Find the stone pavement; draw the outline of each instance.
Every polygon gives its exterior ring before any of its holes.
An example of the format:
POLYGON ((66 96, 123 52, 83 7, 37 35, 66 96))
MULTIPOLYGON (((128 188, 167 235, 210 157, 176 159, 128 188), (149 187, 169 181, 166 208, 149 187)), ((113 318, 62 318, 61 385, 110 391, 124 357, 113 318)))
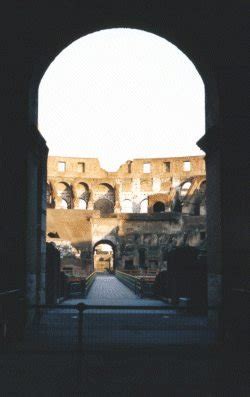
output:
POLYGON ((165 306, 167 305, 163 302, 155 299, 141 298, 134 294, 131 290, 118 280, 115 276, 109 275, 98 275, 95 280, 86 298, 84 299, 70 299, 62 303, 65 304, 70 304, 74 305, 80 302, 92 305, 125 305, 134 306, 132 305, 141 306, 165 306))
MULTIPOLYGON (((56 333, 56 322, 59 326, 58 341, 66 347, 69 342, 70 329, 77 329, 77 311, 74 315, 70 307, 79 303, 83 302, 88 305, 121 306, 119 309, 88 308, 84 311, 83 328, 85 347, 92 349, 108 347, 113 348, 121 346, 167 346, 177 344, 197 344, 204 345, 216 342, 216 331, 213 329, 209 329, 206 316, 199 316, 187 315, 181 311, 177 313, 177 311, 164 302, 154 299, 140 298, 114 276, 102 274, 97 276, 92 286, 86 299, 72 299, 64 301, 60 310, 57 309, 51 310, 43 317, 44 325, 51 324, 56 333), (67 325, 69 333, 64 337, 60 332, 62 321, 65 334, 67 325), (122 308, 123 306, 129 306, 129 308, 122 308), (135 308, 135 306, 140 306, 140 308, 135 308)), ((48 347, 49 341, 46 342, 48 347)))

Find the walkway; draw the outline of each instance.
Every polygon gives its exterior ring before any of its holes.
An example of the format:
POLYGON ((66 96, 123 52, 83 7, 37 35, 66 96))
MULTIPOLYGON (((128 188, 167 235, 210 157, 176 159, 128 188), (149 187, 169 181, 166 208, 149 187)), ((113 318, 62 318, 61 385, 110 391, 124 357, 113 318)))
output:
MULTIPOLYGON (((124 345, 129 346, 162 346, 180 344, 207 344, 215 341, 215 334, 214 330, 209 330, 206 316, 192 316, 176 310, 172 308, 167 304, 159 300, 147 298, 140 298, 114 276, 105 274, 97 276, 86 299, 74 299, 66 300, 63 304, 69 307, 81 302, 91 305, 124 306, 128 306, 132 308, 116 309, 109 308, 105 309, 95 308, 88 308, 84 313, 84 334, 85 346, 95 349, 104 346, 115 347, 124 345), (139 305, 142 308, 134 308, 139 305), (145 306, 153 308, 146 308, 145 306)), ((64 333, 67 320, 67 315, 71 317, 69 328, 73 326, 73 320, 77 324, 78 314, 69 313, 69 308, 59 310, 49 311, 54 321, 60 323, 63 314, 64 316, 64 333)), ((66 338, 64 345, 68 344, 66 338)))
POLYGON ((75 304, 79 302, 83 302, 87 304, 98 305, 111 305, 134 306, 132 305, 141 306, 165 306, 165 303, 158 300, 145 298, 141 298, 134 294, 131 290, 118 280, 115 276, 109 275, 98 275, 95 280, 87 296, 87 298, 83 299, 71 299, 64 302, 64 303, 69 304, 75 304))
POLYGON ((79 348, 79 335, 86 351, 95 351, 99 349, 110 349, 134 347, 146 348, 153 347, 163 348, 172 345, 188 345, 192 344, 205 345, 216 342, 216 329, 209 329, 207 316, 195 316, 172 308, 163 302, 158 300, 144 298, 142 299, 137 296, 112 275, 98 275, 95 280, 86 299, 73 299, 67 300, 57 307, 45 309, 40 313, 36 320, 27 331, 24 350, 29 349, 33 351, 72 351, 79 348), (91 306, 109 306, 106 308, 96 308, 90 307, 85 310, 83 316, 83 321, 81 327, 83 334, 79 334, 80 315, 78 311, 74 306, 81 301, 91 306), (110 306, 120 306, 118 309, 110 306))

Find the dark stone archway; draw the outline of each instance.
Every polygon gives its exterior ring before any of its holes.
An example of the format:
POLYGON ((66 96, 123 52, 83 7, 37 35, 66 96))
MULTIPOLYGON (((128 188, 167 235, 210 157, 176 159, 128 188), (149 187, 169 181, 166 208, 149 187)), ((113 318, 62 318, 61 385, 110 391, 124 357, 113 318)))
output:
POLYGON ((163 202, 159 201, 157 201, 153 206, 153 212, 156 213, 160 213, 165 212, 165 204, 163 202))
POLYGON ((2 44, 3 67, 1 75, 2 110, 3 140, 2 170, 5 204, 2 208, 2 231, 3 239, 1 247, 1 290, 20 288, 27 297, 29 303, 44 302, 44 289, 35 290, 41 286, 44 270, 46 198, 46 159, 48 151, 44 140, 37 129, 38 88, 42 76, 53 59, 71 42, 89 33, 102 29, 117 27, 127 27, 145 30, 167 39, 184 52, 195 65, 204 82, 206 97, 206 134, 199 142, 199 146, 206 152, 208 233, 208 270, 211 276, 208 281, 213 287, 214 294, 209 301, 211 305, 223 302, 223 316, 227 319, 224 334, 228 339, 232 335, 231 326, 246 302, 249 295, 249 284, 245 283, 249 276, 248 255, 248 224, 247 217, 249 200, 245 192, 249 179, 248 154, 248 138, 249 115, 247 101, 249 88, 246 83, 248 67, 246 40, 249 35, 249 16, 248 3, 241 0, 228 4, 225 10, 219 2, 192 2, 192 6, 187 2, 152 2, 144 6, 137 0, 130 4, 117 2, 102 3, 94 0, 85 2, 62 1, 59 8, 57 3, 31 2, 27 5, 19 5, 15 2, 5 19, 6 24, 5 37, 2 44), (19 201, 16 200, 16 184, 9 181, 19 182, 19 201), (220 288, 223 274, 223 295, 220 288), (234 194, 232 194, 232 177, 234 181, 234 194))

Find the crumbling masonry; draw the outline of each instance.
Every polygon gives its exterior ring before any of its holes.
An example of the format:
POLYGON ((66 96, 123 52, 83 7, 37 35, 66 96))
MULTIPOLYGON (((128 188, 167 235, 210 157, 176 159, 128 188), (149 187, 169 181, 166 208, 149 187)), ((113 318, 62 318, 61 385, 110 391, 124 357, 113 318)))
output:
POLYGON ((48 157, 47 209, 47 240, 52 241, 60 248, 62 260, 62 268, 80 273, 94 270, 94 249, 103 242, 112 246, 114 253, 114 267, 119 268, 145 267, 154 269, 167 267, 166 258, 167 252, 173 247, 185 244, 198 247, 203 244, 206 237, 205 219, 206 215, 205 195, 206 181, 204 156, 188 156, 174 158, 136 159, 121 165, 117 172, 108 172, 101 168, 98 160, 88 158, 48 157))

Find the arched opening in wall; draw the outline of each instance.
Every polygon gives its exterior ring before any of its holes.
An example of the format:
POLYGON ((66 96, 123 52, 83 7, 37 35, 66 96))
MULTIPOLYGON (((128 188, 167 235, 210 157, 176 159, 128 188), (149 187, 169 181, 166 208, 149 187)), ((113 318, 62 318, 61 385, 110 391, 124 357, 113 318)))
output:
MULTIPOLYGON (((74 193, 74 208, 99 210, 102 217, 115 211, 148 213, 145 194, 162 193, 167 194, 174 185, 179 173, 183 172, 183 164, 189 163, 184 172, 195 172, 194 163, 190 160, 183 161, 177 166, 168 157, 203 153, 196 147, 196 142, 205 128, 205 113, 204 84, 193 63, 175 46, 160 36, 139 29, 116 28, 94 32, 75 41, 63 50, 49 66, 40 84, 39 91, 39 129, 45 136, 50 148, 50 153, 60 155, 57 172, 78 180, 81 175, 88 180, 93 179, 112 181, 111 186, 106 182, 92 188, 88 191, 83 190, 83 196, 74 193), (172 145, 159 144, 164 136, 172 145), (75 156, 68 159, 61 156, 75 156), (132 211, 129 202, 124 200, 132 201, 132 211), (89 196, 92 200, 89 206, 89 196), (195 119, 197 124, 192 124, 195 119)), ((48 175, 56 170, 49 163, 48 175)))
POLYGON ((78 202, 78 208, 84 210, 88 209, 87 208, 87 202, 83 199, 80 198, 78 202))
MULTIPOLYGON (((52 87, 54 93, 59 92, 66 102, 55 112, 59 102, 54 98, 51 108, 54 114, 74 114, 78 124, 74 128, 71 120, 57 128, 61 137, 66 138, 67 143, 61 146, 62 151, 72 149, 76 160, 68 163, 67 158, 61 171, 70 178, 78 177, 81 173, 90 186, 88 204, 85 197, 78 197, 78 208, 86 208, 100 211, 100 216, 104 218, 111 214, 114 218, 118 212, 130 212, 132 203, 133 212, 148 213, 148 201, 145 196, 159 193, 160 201, 154 204, 153 212, 165 212, 165 202, 180 181, 196 172, 196 159, 191 159, 190 154, 203 154, 197 149, 195 144, 205 127, 205 113, 204 86, 200 76, 192 62, 173 45, 169 59, 174 60, 174 50, 185 59, 185 65, 183 70, 175 65, 171 68, 160 62, 158 57, 153 56, 154 51, 147 51, 142 56, 140 49, 148 47, 140 45, 134 50, 132 46, 136 40, 129 41, 124 47, 124 36, 122 40, 123 46, 116 45, 116 51, 113 60, 116 69, 113 74, 111 64, 105 65, 104 59, 99 59, 100 48, 95 40, 99 34, 105 34, 105 39, 101 41, 101 46, 110 55, 109 51, 112 46, 107 30, 91 34, 81 40, 94 40, 96 47, 92 44, 90 54, 85 46, 82 57, 84 66, 81 62, 75 42, 62 52, 69 54, 70 64, 74 64, 73 74, 64 59, 62 79, 52 87), (86 86, 86 81, 70 83, 71 76, 79 75, 79 64, 92 85, 86 86), (77 105, 75 95, 67 91, 69 87, 78 87, 80 92, 89 94, 77 105), (139 67, 133 76, 133 65, 127 68, 123 59, 135 59, 139 56, 139 67), (91 79, 85 66, 91 60, 91 72, 93 76, 93 65, 103 65, 96 72, 95 79, 91 79), (118 49, 127 47, 136 57, 119 56, 118 49), (199 119, 196 135, 190 138, 194 126, 188 125, 189 121, 199 119), (172 94, 168 100, 165 95, 176 85, 178 95, 172 94), (98 88, 104 83, 105 98, 98 102, 101 96, 98 88), (111 86, 109 78, 112 74, 115 78, 115 85, 111 86), (128 83, 124 83, 127 70, 130 76, 128 83), (184 90, 184 81, 187 76, 188 90, 184 90), (136 81, 146 90, 136 89, 136 81), (188 81, 191 72, 195 74, 195 79, 188 81), (172 77, 170 85, 166 83, 168 75, 172 77), (179 156, 186 156, 184 160, 172 159, 179 156), (173 104, 175 97, 179 98, 174 109, 173 104), (173 131, 172 137, 167 135, 165 131, 173 131), (82 132, 73 139, 75 131, 82 132), (77 142, 77 148, 72 147, 73 141, 77 142), (172 124, 170 128, 166 125, 170 119, 172 124), (67 86, 63 89, 65 80, 67 75, 67 86), (128 165, 127 158, 134 159, 128 165), (179 124, 180 120, 184 121, 184 127, 179 124), (138 100, 137 104, 133 103, 134 97, 138 100), (178 73, 173 78, 173 74, 177 69, 178 73), (152 116, 151 122, 148 118, 148 114, 152 116), (69 126, 72 133, 68 135, 69 126), (172 142, 171 153, 169 142, 172 142), (144 99, 146 105, 141 106, 144 99), (167 139, 165 146, 163 137, 167 139), (106 102, 109 107, 104 109, 106 102), (84 120, 78 115, 84 115, 84 120), (142 147, 147 151, 142 153, 142 147), (112 132, 113 120, 115 125, 112 132), (82 155, 81 148, 85 148, 82 155), (163 81, 158 77, 163 76, 163 81), (128 92, 123 90, 128 87, 128 92), (129 113, 132 109, 135 113, 129 113), (87 122, 90 114, 91 119, 87 122), (143 131, 139 129, 143 126, 143 131)), ((151 49, 156 48, 161 51, 168 42, 158 36, 149 34, 153 41, 151 49), (157 39, 161 41, 158 47, 157 39)), ((56 67, 60 62, 61 54, 59 54, 45 75, 55 76, 56 67)), ((175 197, 169 205, 174 212, 181 212, 181 200, 175 197)), ((111 29, 119 38, 120 31, 129 33, 137 29, 111 29)), ((160 265, 160 260, 152 259, 152 267, 160 265)), ((139 35, 148 35, 148 32, 139 31, 139 35)), ((42 133, 49 126, 44 123, 45 129, 41 128, 42 133)), ((155 247, 148 247, 153 252, 155 247)), ((45 110, 45 100, 42 105, 45 110)), ((202 168, 205 163, 202 158, 202 168)))
POLYGON ((114 211, 114 205, 110 200, 105 198, 100 198, 102 199, 98 199, 94 204, 94 210, 99 211, 101 216, 106 216, 113 213, 114 211))
POLYGON ((101 240, 94 245, 93 252, 93 267, 94 271, 100 272, 102 273, 108 271, 113 271, 115 268, 115 247, 113 243, 108 240, 101 240))
POLYGON ((148 213, 148 199, 145 199, 141 201, 140 206, 140 213, 148 213))
POLYGON ((61 199, 60 208, 63 209, 69 209, 68 202, 64 199, 63 198, 61 199))
POLYGON ((56 184, 56 191, 58 198, 56 207, 58 208, 65 209, 71 209, 73 206, 73 198, 71 186, 67 183, 63 182, 60 182, 56 184))
POLYGON ((115 194, 115 192, 114 187, 107 183, 101 183, 92 188, 94 205, 94 210, 96 210, 100 211, 101 216, 105 216, 110 214, 114 212, 115 194))
POLYGON ((153 205, 153 211, 154 213, 158 213, 165 212, 165 204, 162 202, 159 201, 157 202, 153 205))
MULTIPOLYGON (((105 170, 116 171, 123 163, 128 173, 135 169, 133 159, 146 158, 141 171, 148 165, 148 170, 143 176, 154 172, 154 164, 146 160, 152 155, 162 158, 162 167, 166 173, 171 173, 171 163, 163 157, 179 155, 202 154, 195 145, 205 127, 204 86, 201 78, 194 65, 184 53, 164 38, 152 33, 136 29, 124 28, 115 28, 98 31, 79 38, 58 54, 45 73, 39 87, 39 128, 46 137, 51 153, 60 150, 60 155, 76 154, 75 171, 79 174, 87 174, 90 169, 88 163, 91 158, 99 158, 105 170), (167 139, 168 145, 158 145, 164 135, 167 139), (147 145, 141 145, 142 139, 147 139, 147 145), (110 156, 110 148, 115 148, 110 156), (134 148, 130 146, 132 138, 134 148), (134 140, 134 133, 139 138, 134 140), (171 140, 173 147, 169 150, 171 140), (55 142, 61 144, 54 147, 55 142), (168 131, 168 136, 166 136, 166 126, 168 131), (197 124, 192 124, 195 119, 197 124), (88 141, 86 146, 86 136, 88 141)), ((63 159, 61 163, 64 170, 63 159)))
POLYGON ((133 213, 133 205, 131 200, 127 199, 126 199, 122 201, 121 206, 121 212, 124 213, 133 213))
POLYGON ((207 192, 206 191, 206 180, 202 181, 202 182, 199 187, 199 190, 203 193, 207 192))
POLYGON ((191 185, 191 183, 192 182, 188 181, 186 182, 181 186, 180 195, 181 197, 185 197, 186 196, 191 185))
POLYGON ((81 182, 77 184, 75 188, 76 192, 75 205, 74 207, 79 209, 86 210, 88 205, 89 197, 90 196, 89 187, 86 183, 81 182))

